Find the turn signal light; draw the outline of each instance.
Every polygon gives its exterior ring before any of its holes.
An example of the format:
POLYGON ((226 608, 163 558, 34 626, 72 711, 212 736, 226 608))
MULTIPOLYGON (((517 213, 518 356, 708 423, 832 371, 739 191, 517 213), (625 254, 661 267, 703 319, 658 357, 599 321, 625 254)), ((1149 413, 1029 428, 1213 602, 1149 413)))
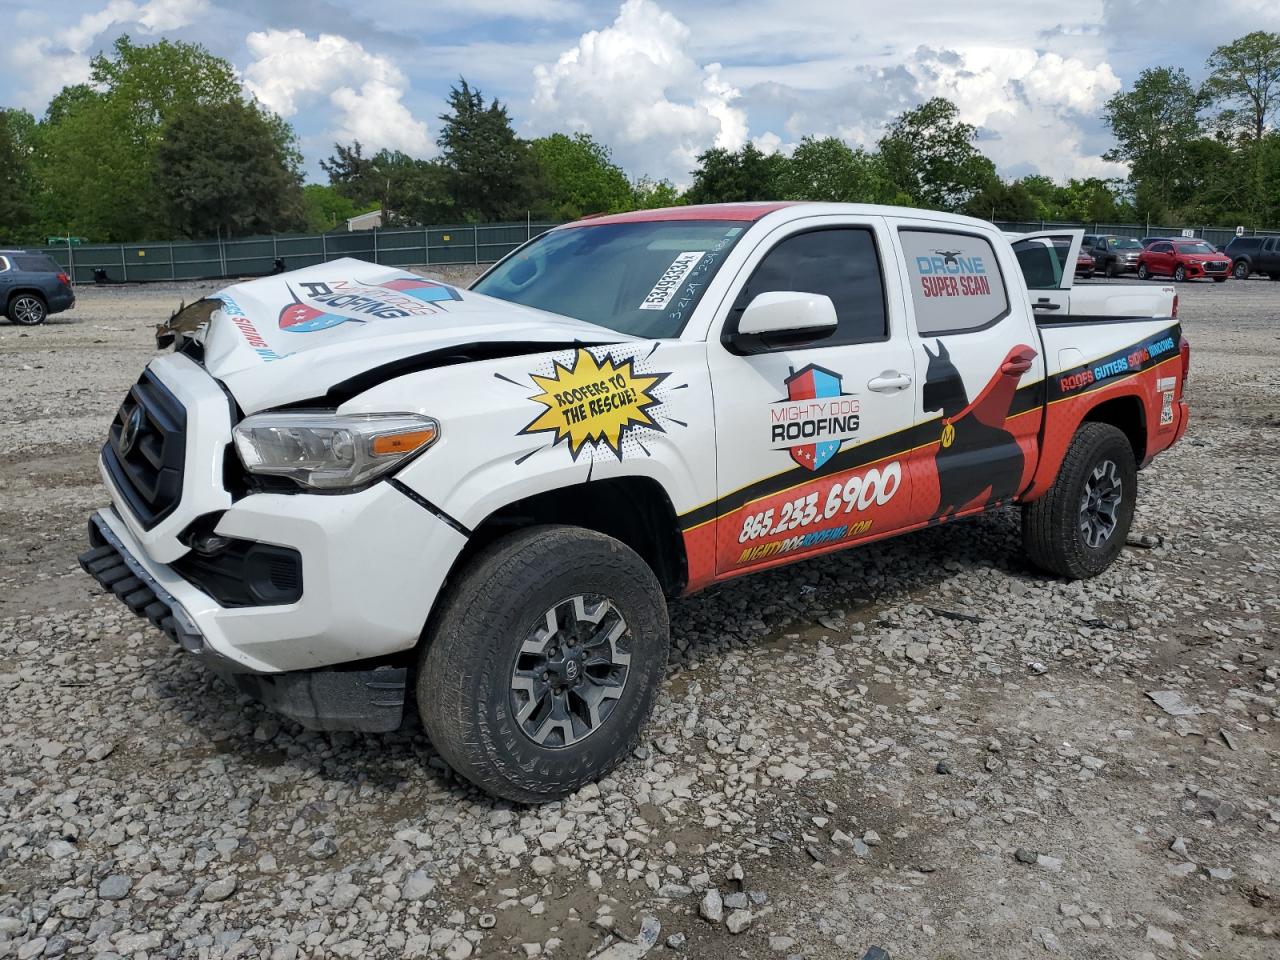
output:
POLYGON ((383 456, 404 454, 418 449, 433 442, 437 435, 436 427, 391 434, 386 434, 374 437, 371 442, 370 451, 374 456, 383 456))

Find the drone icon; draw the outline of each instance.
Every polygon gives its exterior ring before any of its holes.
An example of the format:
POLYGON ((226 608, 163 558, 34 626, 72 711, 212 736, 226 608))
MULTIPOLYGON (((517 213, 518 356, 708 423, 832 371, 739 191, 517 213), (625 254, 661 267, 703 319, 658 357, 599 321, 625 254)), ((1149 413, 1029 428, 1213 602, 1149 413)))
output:
POLYGON ((934 250, 933 252, 943 258, 944 264, 954 264, 958 265, 958 258, 962 251, 956 250, 934 250))

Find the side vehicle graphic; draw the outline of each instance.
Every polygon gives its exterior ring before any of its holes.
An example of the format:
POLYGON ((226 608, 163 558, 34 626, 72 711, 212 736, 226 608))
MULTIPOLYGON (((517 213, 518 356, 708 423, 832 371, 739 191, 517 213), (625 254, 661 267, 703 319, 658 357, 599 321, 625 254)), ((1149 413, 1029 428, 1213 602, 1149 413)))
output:
POLYGON ((673 208, 594 218, 557 228, 518 249, 465 290, 351 259, 239 284, 179 312, 159 334, 164 347, 122 402, 99 461, 111 503, 93 514, 82 566, 101 584, 242 690, 312 729, 394 730, 414 702, 434 745, 456 772, 492 794, 523 802, 561 797, 614 768, 636 742, 665 672, 669 631, 666 600, 737 576, 1017 504, 1029 557, 1050 574, 1076 579, 1100 575, 1120 554, 1136 505, 1138 470, 1182 436, 1189 417, 1183 395, 1190 358, 1171 288, 1114 286, 1110 301, 1071 285, 1080 233, 1007 239, 983 221, 935 212, 863 205, 754 203, 673 208))

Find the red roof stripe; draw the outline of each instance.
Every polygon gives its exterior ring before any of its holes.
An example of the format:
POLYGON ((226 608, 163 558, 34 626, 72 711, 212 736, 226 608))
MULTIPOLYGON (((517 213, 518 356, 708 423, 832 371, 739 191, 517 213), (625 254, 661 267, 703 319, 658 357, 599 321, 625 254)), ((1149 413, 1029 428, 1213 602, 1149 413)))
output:
POLYGON ((711 204, 684 206, 635 211, 586 218, 564 225, 568 228, 634 222, 705 220, 718 220, 752 222, 785 207, 796 205, 800 201, 775 201, 767 202, 711 204))

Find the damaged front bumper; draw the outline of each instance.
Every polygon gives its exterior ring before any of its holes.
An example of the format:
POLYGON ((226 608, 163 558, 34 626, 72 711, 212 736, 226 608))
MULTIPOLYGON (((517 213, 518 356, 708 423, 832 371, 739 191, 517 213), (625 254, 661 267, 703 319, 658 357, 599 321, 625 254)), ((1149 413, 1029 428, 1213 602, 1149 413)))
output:
POLYGON ((209 668, 242 692, 309 729, 390 732, 402 723, 408 676, 407 667, 385 665, 366 667, 352 664, 329 668, 276 672, 257 672, 218 653, 206 640, 194 618, 133 553, 100 511, 89 518, 89 550, 79 556, 80 566, 104 588, 122 601, 132 612, 152 623, 186 651, 200 657, 209 668))

